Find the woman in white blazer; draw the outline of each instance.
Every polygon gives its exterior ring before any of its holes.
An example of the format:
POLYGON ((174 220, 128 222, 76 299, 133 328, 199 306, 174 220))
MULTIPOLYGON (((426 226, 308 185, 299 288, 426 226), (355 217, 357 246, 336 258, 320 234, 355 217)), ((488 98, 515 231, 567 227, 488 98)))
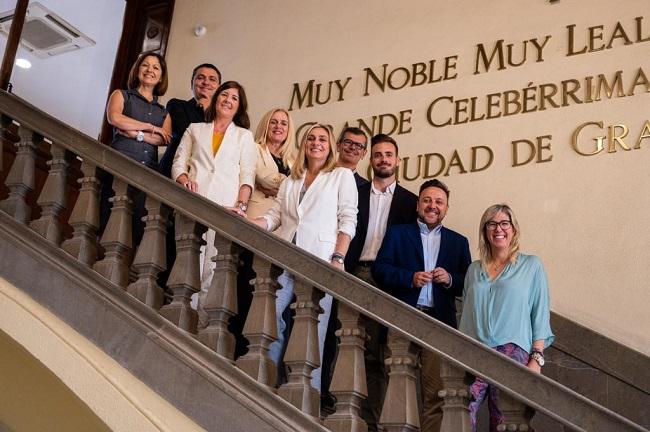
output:
MULTIPOLYGON (((355 233, 358 195, 352 171, 346 168, 336 168, 335 140, 329 127, 316 123, 303 135, 296 161, 292 167, 290 176, 281 184, 273 206, 262 217, 253 219, 254 223, 269 231, 277 230, 276 234, 343 270, 343 261, 350 242, 355 233)), ((293 298, 293 277, 285 271, 278 280, 282 287, 277 293, 276 307, 278 330, 278 340, 271 344, 269 354, 278 365, 283 348, 285 323, 281 315, 293 298)), ((323 348, 333 298, 326 294, 319 304, 324 312, 319 315, 318 333, 320 358, 322 364, 323 348)), ((312 386, 320 392, 321 376, 321 367, 312 372, 312 386)))
POLYGON ((297 150, 293 120, 287 110, 280 108, 276 108, 267 112, 259 122, 255 135, 255 140, 257 144, 258 156, 256 170, 255 188, 250 198, 247 215, 250 219, 264 215, 273 204, 280 185, 289 174, 296 157, 297 150))
MULTIPOLYGON (((222 84, 213 96, 206 114, 207 123, 193 123, 186 130, 181 140, 172 165, 172 178, 191 191, 199 194, 223 206, 237 206, 245 212, 255 181, 255 168, 257 160, 257 152, 252 133, 248 129, 250 122, 247 112, 247 101, 244 89, 238 82, 229 81, 222 84)), ((214 246, 215 231, 209 229, 206 235, 206 244, 201 261, 201 284, 202 292, 206 292, 210 284, 215 264, 211 259, 216 253, 214 246)))

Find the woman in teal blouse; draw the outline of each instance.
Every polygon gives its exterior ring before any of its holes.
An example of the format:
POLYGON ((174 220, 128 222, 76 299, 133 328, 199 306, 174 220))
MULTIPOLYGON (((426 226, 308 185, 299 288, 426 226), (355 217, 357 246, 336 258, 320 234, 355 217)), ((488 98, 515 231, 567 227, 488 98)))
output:
MULTIPOLYGON (((482 216, 479 229, 479 244, 480 260, 471 263, 466 275, 463 312, 459 327, 460 331, 480 341, 538 373, 544 364, 543 350, 553 342, 554 338, 550 326, 549 294, 546 275, 539 257, 519 253, 519 225, 511 208, 503 203, 488 208, 482 216)), ((478 411, 483 401, 487 396, 490 415, 490 431, 496 431, 497 426, 503 422, 503 417, 498 407, 498 390, 478 377, 470 388, 472 399, 470 403, 470 414, 473 430, 476 431, 476 422, 478 411)))

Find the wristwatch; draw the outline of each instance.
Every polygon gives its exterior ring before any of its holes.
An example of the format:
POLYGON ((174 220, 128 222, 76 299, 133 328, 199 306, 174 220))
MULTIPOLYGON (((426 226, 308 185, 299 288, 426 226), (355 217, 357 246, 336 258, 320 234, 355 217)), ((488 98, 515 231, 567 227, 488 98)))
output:
POLYGON ((530 357, 538 363, 540 367, 543 367, 545 363, 545 360, 542 352, 538 350, 533 350, 533 351, 530 356, 530 357))
POLYGON ((145 137, 145 133, 142 131, 138 131, 137 135, 136 136, 136 141, 141 142, 143 142, 145 137))
POLYGON ((238 201, 237 206, 241 211, 246 212, 248 207, 248 204, 242 201, 238 201))
POLYGON ((332 261, 336 262, 340 264, 344 264, 344 258, 345 258, 342 254, 338 253, 333 253, 330 258, 330 261, 332 261))

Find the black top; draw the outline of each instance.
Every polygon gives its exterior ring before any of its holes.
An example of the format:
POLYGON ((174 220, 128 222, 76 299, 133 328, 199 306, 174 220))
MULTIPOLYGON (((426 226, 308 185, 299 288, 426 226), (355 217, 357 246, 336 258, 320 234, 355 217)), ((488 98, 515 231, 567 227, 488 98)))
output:
MULTIPOLYGON (((133 119, 161 127, 168 113, 166 109, 159 103, 156 95, 151 102, 150 102, 135 89, 129 90, 120 90, 124 99, 123 114, 133 119)), ((136 139, 127 137, 117 132, 117 128, 113 128, 113 139, 111 143, 111 147, 151 168, 157 168, 157 146, 152 145, 144 142, 138 142, 136 139)))
POLYGON ((192 123, 196 123, 205 122, 205 115, 203 109, 194 98, 188 100, 172 99, 168 101, 167 106, 172 122, 172 139, 160 161, 159 166, 159 171, 167 177, 171 177, 171 169, 174 157, 183 135, 188 126, 192 123))
POLYGON ((279 173, 284 174, 282 175, 289 176, 290 174, 290 167, 286 167, 282 158, 276 156, 271 153, 271 155, 278 169, 279 173))

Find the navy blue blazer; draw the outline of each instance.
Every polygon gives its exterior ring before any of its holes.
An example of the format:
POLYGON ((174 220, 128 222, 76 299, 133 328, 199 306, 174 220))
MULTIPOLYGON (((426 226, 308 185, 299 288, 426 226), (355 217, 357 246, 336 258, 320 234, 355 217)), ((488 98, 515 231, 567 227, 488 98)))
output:
MULTIPOLYGON (((373 277, 381 289, 410 305, 415 307, 421 290, 412 286, 413 274, 418 271, 424 271, 424 259, 422 242, 418 222, 407 224, 389 226, 372 269, 373 277)), ((448 288, 434 282, 432 291, 435 311, 432 316, 450 326, 457 328, 455 298, 463 295, 465 274, 471 262, 471 257, 467 238, 443 226, 441 230, 441 242, 436 267, 441 267, 451 274, 452 280, 452 286, 448 288)))

